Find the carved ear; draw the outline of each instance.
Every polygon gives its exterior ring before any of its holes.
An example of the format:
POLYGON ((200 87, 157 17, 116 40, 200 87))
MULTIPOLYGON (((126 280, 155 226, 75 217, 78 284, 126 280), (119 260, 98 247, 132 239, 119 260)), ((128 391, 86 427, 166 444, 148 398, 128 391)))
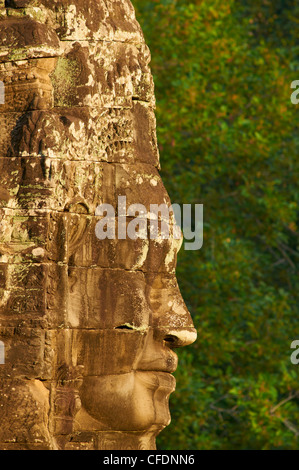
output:
POLYGON ((83 203, 76 203, 68 206, 65 210, 70 213, 68 220, 67 226, 68 238, 68 252, 69 258, 75 253, 78 248, 83 242, 86 235, 87 231, 90 221, 87 216, 89 212, 88 207, 83 203))

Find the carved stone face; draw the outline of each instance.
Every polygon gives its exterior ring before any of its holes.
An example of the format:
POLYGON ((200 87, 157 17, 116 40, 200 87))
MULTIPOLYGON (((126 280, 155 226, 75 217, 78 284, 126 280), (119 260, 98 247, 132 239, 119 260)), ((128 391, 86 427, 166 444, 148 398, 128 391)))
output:
MULTIPOLYGON (((77 429, 108 429, 126 431, 159 431, 169 424, 168 396, 174 391, 175 381, 171 373, 175 371, 177 366, 177 357, 172 348, 192 343, 196 337, 191 319, 179 292, 174 272, 177 250, 180 243, 176 240, 98 240, 95 234, 95 220, 91 220, 83 243, 76 251, 69 266, 69 290, 68 319, 73 328, 70 347, 71 355, 77 359, 73 365, 83 365, 83 384, 79 391, 83 408, 93 420, 89 419, 86 413, 81 410, 76 417, 77 429)), ((160 180, 156 189, 165 191, 160 180)), ((76 215, 73 226, 77 227, 76 215)))
MULTIPOLYGON (((0 78, 5 84, 5 104, 0 106, 0 262, 0 339, 5 345, 5 364, 0 366, 0 387, 3 391, 0 410, 2 448, 16 448, 16 437, 20 448, 103 449, 154 448, 156 435, 170 422, 168 399, 175 386, 173 374, 177 366, 177 356, 172 349, 190 344, 196 339, 196 331, 180 293, 175 276, 176 256, 181 242, 174 238, 151 240, 149 234, 150 204, 171 204, 160 177, 155 127, 153 82, 149 67, 150 56, 130 2, 78 0, 41 1, 15 0, 5 4, 8 9, 0 9, 0 78), (146 206, 148 233, 146 238, 100 240, 96 235, 96 227, 101 218, 95 214, 98 205, 108 203, 117 210, 118 196, 126 196, 127 206, 137 203, 146 206), (16 423, 12 422, 12 412, 18 409, 16 423)), ((121 221, 116 216, 116 230, 121 221)), ((170 234, 175 228, 170 221, 170 234)))

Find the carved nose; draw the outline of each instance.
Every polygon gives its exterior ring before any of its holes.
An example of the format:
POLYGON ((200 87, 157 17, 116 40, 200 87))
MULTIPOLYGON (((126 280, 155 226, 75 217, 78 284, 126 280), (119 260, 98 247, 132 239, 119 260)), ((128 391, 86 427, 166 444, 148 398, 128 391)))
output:
POLYGON ((154 338, 159 341, 164 341, 167 346, 172 349, 187 346, 195 342, 197 338, 197 332, 195 328, 191 327, 175 327, 177 328, 161 327, 156 328, 154 338))
POLYGON ((187 346, 195 342, 197 338, 197 332, 195 328, 189 311, 182 297, 175 276, 161 276, 159 285, 154 285, 151 291, 151 305, 153 313, 153 324, 156 340, 163 341, 171 348, 175 348, 187 346))
POLYGON ((187 346, 195 342, 197 338, 197 332, 195 328, 176 328, 174 329, 168 330, 170 329, 164 330, 165 337, 164 338, 165 343, 171 348, 177 348, 187 346))
POLYGON ((163 342, 172 349, 184 347, 195 342, 197 337, 197 332, 195 328, 189 311, 182 297, 176 281, 175 283, 171 288, 163 289, 157 289, 154 296, 152 291, 153 320, 153 325, 155 333, 155 339, 163 342))

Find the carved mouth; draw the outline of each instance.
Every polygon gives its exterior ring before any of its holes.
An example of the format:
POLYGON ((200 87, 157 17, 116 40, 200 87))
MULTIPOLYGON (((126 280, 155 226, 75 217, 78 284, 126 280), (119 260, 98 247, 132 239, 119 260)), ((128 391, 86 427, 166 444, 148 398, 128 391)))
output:
POLYGON ((160 391, 166 394, 166 395, 170 395, 170 393, 174 392, 176 385, 176 380, 174 376, 168 372, 155 371, 151 371, 137 370, 138 377, 141 382, 149 388, 155 389, 160 391))
POLYGON ((177 368, 178 362, 178 358, 177 354, 173 351, 169 351, 161 357, 161 355, 151 360, 147 359, 143 362, 138 365, 138 370, 142 371, 146 371, 166 373, 171 374, 175 372, 177 368))

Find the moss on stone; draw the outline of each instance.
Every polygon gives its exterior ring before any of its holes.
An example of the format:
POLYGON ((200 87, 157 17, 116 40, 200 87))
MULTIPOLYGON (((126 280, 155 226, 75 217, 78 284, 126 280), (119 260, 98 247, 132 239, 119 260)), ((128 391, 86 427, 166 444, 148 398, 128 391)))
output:
POLYGON ((78 76, 80 72, 80 68, 78 62, 73 59, 69 59, 65 57, 59 57, 57 61, 56 67, 54 71, 51 75, 51 79, 54 91, 54 98, 56 106, 62 106, 71 105, 71 98, 73 94, 74 88, 76 84, 78 76))

